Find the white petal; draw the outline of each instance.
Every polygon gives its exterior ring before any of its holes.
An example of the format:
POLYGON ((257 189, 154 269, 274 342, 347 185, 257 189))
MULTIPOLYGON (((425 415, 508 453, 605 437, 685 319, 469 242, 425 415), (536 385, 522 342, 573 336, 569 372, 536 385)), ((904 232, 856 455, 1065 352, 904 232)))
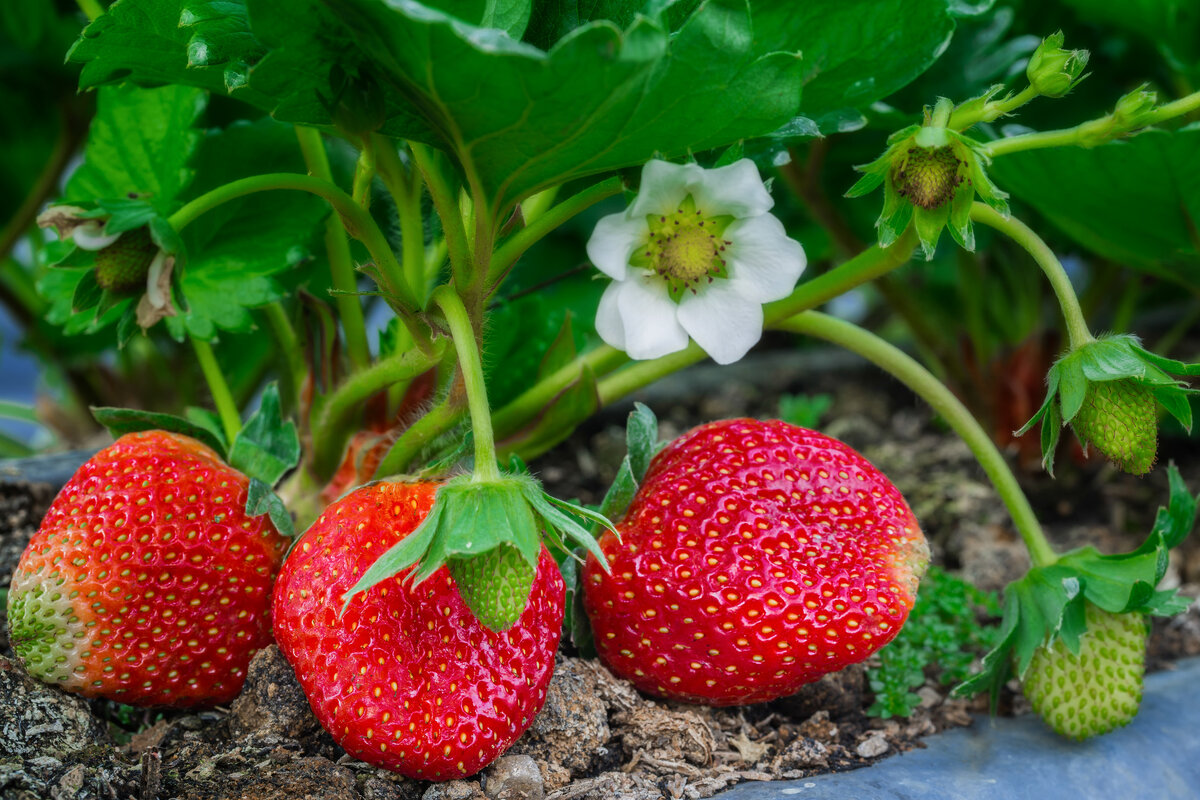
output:
POLYGON ((677 318, 679 307, 669 298, 664 281, 656 276, 631 276, 628 280, 621 282, 616 293, 616 304, 622 324, 626 351, 631 358, 638 360, 653 359, 686 348, 689 338, 677 318))
POLYGON ((645 216, 631 217, 624 212, 603 217, 598 221, 588 242, 586 248, 589 259, 598 269, 616 280, 625 280, 628 270, 630 257, 638 247, 642 246, 649 240, 649 230, 645 216))
POLYGON ((637 196, 628 213, 635 217, 643 217, 653 214, 669 214, 675 212, 685 197, 694 191, 703 179, 705 171, 696 164, 679 165, 659 160, 652 160, 645 165, 642 172, 641 185, 637 196))
POLYGON ((726 248, 726 258, 730 279, 747 298, 763 303, 786 297, 794 288, 806 265, 806 255, 800 243, 787 237, 784 227, 774 215, 764 214, 760 216, 735 221, 726 228, 725 239, 733 243, 726 248))
POLYGON ((94 220, 90 220, 72 229, 71 238, 77 246, 84 250, 97 251, 109 246, 118 240, 122 234, 118 233, 109 235, 103 234, 104 226, 94 220))
POLYGON ((686 294, 679 306, 678 317, 684 328, 702 349, 719 364, 729 364, 741 359, 762 336, 763 314, 761 305, 740 293, 735 285, 727 281, 719 281, 708 286, 695 295, 686 294))
POLYGON ((610 283, 603 293, 599 302, 595 322, 595 329, 605 343, 619 350, 625 350, 625 338, 624 325, 621 319, 618 307, 618 298, 623 282, 615 281, 610 283))
POLYGON ((730 215, 740 218, 757 216, 765 213, 773 207, 773 200, 765 187, 755 163, 749 159, 742 159, 730 165, 710 170, 704 170, 701 179, 693 189, 693 195, 698 209, 707 216, 730 215))

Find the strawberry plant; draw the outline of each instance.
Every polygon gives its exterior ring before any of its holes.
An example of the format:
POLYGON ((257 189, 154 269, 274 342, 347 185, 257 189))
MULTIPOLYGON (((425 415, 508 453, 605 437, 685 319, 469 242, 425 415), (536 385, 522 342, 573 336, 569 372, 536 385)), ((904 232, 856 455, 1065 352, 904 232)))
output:
MULTIPOLYGON (((252 652, 276 638, 323 726, 352 756, 429 781, 473 775, 509 747, 540 711, 562 634, 649 694, 691 702, 741 704, 777 698, 888 645, 872 678, 881 714, 911 709, 913 678, 935 656, 964 692, 999 689, 1013 673, 1056 731, 1078 738, 1109 731, 1136 713, 1146 615, 1177 613, 1186 601, 1158 584, 1197 511, 1180 473, 1168 465, 1170 496, 1145 544, 1129 553, 1057 552, 994 439, 950 388, 1003 383, 1051 473, 1063 428, 1121 470, 1144 475, 1159 464, 1160 416, 1190 433, 1198 363, 1168 355, 1189 330, 1185 312, 1154 346, 1134 334, 1136 299, 1119 302, 1110 327, 1072 278, 1061 237, 1195 295, 1196 91, 1193 37, 1162 44, 1163 75, 1117 75, 1108 41, 1073 50, 1092 27, 1002 39, 1016 12, 1004 4, 919 0, 793 3, 780 0, 575 4, 347 0, 84 0, 0 12, 0 32, 13 46, 14 86, 60 98, 60 137, 0 236, 0 296, 45 364, 52 395, 39 417, 67 441, 100 424, 116 437, 67 484, 28 550, 8 595, 14 648, 31 673, 69 690, 140 705, 216 705, 236 695, 252 652), (598 510, 554 496, 527 466, 604 409, 705 358, 724 366, 748 357, 766 333, 777 347, 790 336, 855 353, 916 394, 966 443, 1005 505, 1033 568, 1004 592, 1003 620, 980 674, 967 677, 962 655, 987 639, 966 619, 977 600, 943 578, 920 600, 928 550, 918 521, 893 483, 845 443, 784 421, 714 420, 661 447, 649 408, 634 407, 621 468, 598 510), (994 340, 1053 342, 1061 324, 1064 349, 991 365, 994 340), (924 365, 895 343, 868 291, 877 289, 908 327, 924 365), (913 283, 952 285, 953 299, 907 292, 913 283), (1142 204, 1154 214, 1150 234, 1129 223, 1142 204), (1014 302, 995 301, 997 263, 1014 302), (948 357, 963 335, 970 357, 948 357)), ((784 416, 816 422, 828 408, 822 398, 789 401, 784 416)), ((0 415, 38 421, 35 411, 5 401, 0 415)), ((1143 29, 1119 13, 1111 25, 1143 29)))

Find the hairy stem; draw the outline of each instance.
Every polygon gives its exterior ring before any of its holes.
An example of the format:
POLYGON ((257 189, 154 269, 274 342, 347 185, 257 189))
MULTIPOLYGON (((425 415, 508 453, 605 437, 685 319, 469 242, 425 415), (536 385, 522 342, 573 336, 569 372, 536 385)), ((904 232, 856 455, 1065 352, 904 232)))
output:
POLYGON ((287 313, 279 301, 266 305, 263 310, 282 355, 286 362, 286 367, 282 370, 284 403, 287 408, 295 408, 299 388, 303 382, 306 369, 303 356, 295 330, 287 313))
POLYGON ((491 262, 488 277, 489 294, 493 292, 521 255, 538 241, 573 217, 600 201, 619 193, 622 187, 621 178, 614 176, 589 187, 551 207, 531 221, 527 226, 508 239, 496 252, 491 262))
POLYGON ((410 141, 410 147, 414 160, 430 193, 436 212, 440 218, 451 264, 452 273, 457 283, 465 289, 469 284, 471 265, 471 254, 459 205, 436 161, 435 153, 427 146, 410 141))
POLYGON ((962 403, 940 382, 914 359, 872 333, 848 322, 814 311, 807 311, 782 321, 775 327, 825 340, 858 354, 898 379, 928 403, 968 445, 988 476, 1006 506, 1035 566, 1046 566, 1053 563, 1057 557, 1047 540, 1029 502, 1012 472, 991 439, 962 403))
POLYGON ((461 297, 449 286, 442 286, 434 291, 432 298, 442 311, 448 324, 457 355, 466 391, 468 408, 471 416, 475 453, 475 465, 473 480, 481 482, 494 482, 500 478, 496 457, 491 415, 486 392, 477 336, 474 326, 461 297))
MULTIPOLYGON (((347 233, 338 215, 332 215, 326 220, 325 243, 334 288, 340 292, 335 298, 346 339, 347 352, 352 366, 355 370, 363 369, 371 362, 361 301, 353 294, 358 287, 347 233)), ((324 142, 318 129, 298 125, 295 130, 306 165, 312 176, 333 186, 332 175, 324 142)))
POLYGON ((209 389, 228 441, 232 443, 241 428, 240 416, 230 388, 218 364, 211 345, 206 341, 193 337, 191 341, 202 372, 209 389))
POLYGON ((455 426, 463 416, 462 395, 452 390, 446 393, 442 400, 405 430, 380 461, 373 477, 377 480, 401 473, 424 448, 455 426))
POLYGON ((1046 275, 1056 295, 1067 325, 1070 348, 1075 349, 1093 340, 1074 289, 1065 270, 1048 245, 1033 231, 1014 217, 1005 217, 984 203, 976 202, 972 205, 971 214, 972 220, 988 226, 1007 236, 1027 251, 1033 258, 1046 275))
POLYGON ((423 309, 428 302, 429 282, 426 277, 425 260, 424 224, 421 206, 422 182, 418 169, 406 170, 394 143, 378 136, 375 144, 377 164, 380 176, 396 207, 400 224, 403 273, 408 284, 417 301, 418 307, 423 309))

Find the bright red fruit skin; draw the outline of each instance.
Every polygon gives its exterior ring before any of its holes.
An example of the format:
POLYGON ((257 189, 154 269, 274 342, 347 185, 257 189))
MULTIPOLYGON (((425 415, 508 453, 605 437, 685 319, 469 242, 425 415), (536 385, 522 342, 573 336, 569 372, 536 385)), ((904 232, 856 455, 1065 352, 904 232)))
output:
POLYGON ((790 694, 823 675, 862 660, 891 640, 905 622, 929 553, 915 518, 894 485, 851 448, 826 436, 781 422, 740 419, 703 424, 674 441, 653 459, 624 519, 617 525, 620 541, 609 531, 600 540, 611 574, 590 556, 584 572, 584 600, 602 662, 647 693, 682 701, 724 706, 762 702, 790 694))
POLYGON ((289 541, 278 534, 266 516, 246 517, 247 477, 223 463, 212 449, 188 437, 160 430, 126 434, 82 466, 60 492, 18 563, 9 595, 9 621, 14 649, 32 674, 76 693, 144 706, 195 706, 227 703, 240 693, 252 653, 271 642, 270 588, 289 541))
POLYGON ((492 632, 479 622, 460 598, 448 569, 443 567, 416 588, 405 582, 408 569, 355 597, 342 616, 343 596, 380 555, 417 528, 432 506, 437 484, 378 483, 360 488, 330 506, 304 535, 283 566, 275 590, 274 619, 276 638, 293 667, 319 721, 348 753, 359 759, 421 780, 444 781, 473 774, 496 758, 521 735, 541 709, 554 666, 564 611, 564 585, 557 565, 544 547, 527 607, 516 624, 505 632, 492 632))

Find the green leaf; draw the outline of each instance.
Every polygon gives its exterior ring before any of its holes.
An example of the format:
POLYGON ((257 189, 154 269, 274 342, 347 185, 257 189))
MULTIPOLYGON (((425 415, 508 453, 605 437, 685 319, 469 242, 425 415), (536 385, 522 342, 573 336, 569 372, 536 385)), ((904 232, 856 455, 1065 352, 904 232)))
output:
POLYGON ((811 119, 849 107, 864 108, 905 86, 934 63, 948 44, 955 27, 944 0, 841 0, 837 2, 806 2, 754 3, 754 32, 759 46, 765 50, 798 51, 803 53, 804 95, 801 110, 811 119))
POLYGON ((106 87, 99 92, 97 114, 90 127, 82 165, 73 173, 65 188, 65 197, 70 201, 116 200, 134 195, 145 198, 161 215, 174 211, 178 197, 194 177, 189 162, 202 136, 195 127, 207 103, 206 93, 195 88, 180 86, 145 89, 130 87, 106 87))
POLYGON ((261 57, 263 49, 246 27, 245 3, 241 0, 121 0, 88 26, 66 56, 69 61, 84 65, 78 82, 82 89, 127 81, 148 86, 178 83, 230 94, 262 108, 270 106, 272 101, 249 87, 246 66, 254 64, 261 57))
POLYGON ((1051 148, 1013 153, 997 159, 992 168, 993 175, 1015 196, 1035 207, 1044 217, 1082 245, 1102 257, 1174 281, 1193 290, 1200 288, 1200 254, 1196 232, 1200 227, 1200 126, 1192 125, 1176 131, 1149 130, 1127 141, 1091 148, 1051 148))
POLYGON ((272 490, 271 486, 256 477, 251 477, 249 484, 245 511, 248 516, 252 517, 267 514, 277 531, 290 539, 295 537, 295 530, 294 521, 281 498, 272 490))
POLYGON ((495 408, 503 407, 535 383, 540 376, 552 371, 555 365, 571 360, 565 357, 579 344, 571 327, 567 322, 568 313, 565 309, 548 303, 538 294, 499 304, 489 312, 486 326, 487 336, 483 365, 490 404, 495 408))
POLYGON ((274 486, 280 478, 298 463, 300 455, 300 444, 295 425, 291 420, 285 422, 282 416, 277 385, 271 382, 263 392, 260 407, 247 421, 232 443, 228 460, 231 466, 253 478, 258 478, 270 486, 274 486))
POLYGON ((185 435, 195 439, 210 447, 224 459, 226 455, 226 449, 223 441, 211 433, 206 427, 173 415, 162 413, 110 407, 94 407, 90 409, 94 418, 116 438, 129 433, 150 430, 162 430, 185 435))
POLYGON ((574 360, 577 354, 576 339, 571 322, 571 314, 566 312, 559 332, 545 352, 541 360, 538 371, 538 378, 544 378, 574 360))

